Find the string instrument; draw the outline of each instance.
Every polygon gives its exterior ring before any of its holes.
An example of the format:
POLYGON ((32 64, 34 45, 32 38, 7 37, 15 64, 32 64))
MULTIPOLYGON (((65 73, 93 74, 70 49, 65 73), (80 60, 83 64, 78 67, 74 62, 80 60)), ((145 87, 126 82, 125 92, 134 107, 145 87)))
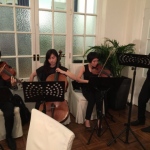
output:
POLYGON ((112 49, 109 54, 103 66, 102 67, 99 63, 96 67, 92 67, 92 73, 98 75, 98 77, 112 77, 112 74, 110 70, 106 69, 105 70, 105 66, 110 56, 114 53, 116 49, 112 49))
MULTIPOLYGON (((1 76, 3 80, 8 81, 12 80, 11 79, 11 76, 13 76, 14 80, 15 78, 17 83, 22 83, 20 80, 15 77, 16 73, 16 71, 10 66, 6 63, 6 62, 0 61, 0 76, 1 76)), ((0 59, 1 57, 1 51, 0 53, 0 59)))
MULTIPOLYGON (((45 104, 43 103, 40 105, 39 110, 42 111, 43 111, 43 108, 46 107, 45 109, 46 111, 45 113, 59 122, 62 122, 66 120, 69 114, 69 110, 68 105, 66 100, 65 100, 61 102, 60 101, 56 102, 58 101, 54 102, 45 102, 45 104), (44 106, 45 105, 47 106, 44 106)), ((47 77, 46 81, 65 81, 65 92, 68 86, 68 82, 66 76, 57 72, 54 74, 52 74, 47 77)), ((62 53, 62 51, 59 51, 59 55, 58 60, 56 66, 57 69, 59 66, 62 53)))
POLYGON ((99 63, 96 67, 92 67, 92 71, 91 72, 96 75, 98 75, 98 77, 111 77, 112 75, 111 71, 108 69, 104 69, 103 66, 102 67, 99 63))

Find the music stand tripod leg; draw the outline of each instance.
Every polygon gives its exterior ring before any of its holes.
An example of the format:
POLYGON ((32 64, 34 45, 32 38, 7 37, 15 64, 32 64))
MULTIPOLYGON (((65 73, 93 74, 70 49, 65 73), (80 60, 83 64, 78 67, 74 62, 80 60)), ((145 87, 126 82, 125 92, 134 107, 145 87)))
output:
POLYGON ((126 130, 125 128, 122 132, 121 132, 109 142, 106 144, 109 146, 114 142, 116 142, 116 139, 120 137, 126 130))
POLYGON ((98 122, 98 118, 97 120, 92 131, 87 143, 87 145, 89 145, 92 137, 94 133, 94 132, 96 129, 98 122))
MULTIPOLYGON (((113 132, 112 131, 106 118, 105 104, 105 99, 103 99, 103 108, 102 119, 103 117, 107 127, 105 131, 102 131, 104 132, 100 135, 103 135, 106 130, 109 129, 109 131, 112 137, 114 138, 113 132)), ((107 92, 108 91, 105 91, 105 95, 107 92)), ((101 124, 100 123, 100 125, 101 125, 101 124)), ((100 131, 103 129, 99 128, 102 129, 100 131)))
POLYGON ((45 115, 46 113, 46 105, 44 100, 43 105, 43 109, 42 111, 45 115))
POLYGON ((141 143, 132 130, 130 128, 130 130, 132 134, 141 146, 144 150, 146 150, 142 143, 141 143))
POLYGON ((125 141, 121 140, 125 143, 129 143, 128 140, 129 135, 129 131, 131 131, 131 132, 135 138, 144 150, 147 150, 145 148, 136 136, 130 127, 131 114, 132 108, 132 103, 134 91, 135 78, 136 74, 136 67, 133 67, 134 70, 133 75, 133 79, 131 93, 131 101, 129 107, 128 121, 129 122, 124 125, 126 126, 124 130, 119 133, 118 136, 117 136, 114 138, 109 142, 107 144, 109 147, 115 140, 116 142, 117 137, 118 139, 126 130, 126 140, 125 141))
POLYGON ((108 110, 106 113, 106 115, 107 113, 109 117, 108 117, 111 121, 115 123, 115 120, 113 119, 113 115, 110 114, 108 110))
POLYGON ((97 127, 97 136, 102 136, 107 129, 109 129, 110 132, 113 138, 114 138, 114 136, 110 127, 105 117, 105 105, 104 98, 107 91, 106 90, 103 94, 102 98, 101 99, 101 109, 96 111, 98 112, 98 117, 93 129, 91 134, 88 140, 87 144, 90 144, 90 142, 94 132, 96 129, 97 127), (107 128, 102 134, 102 127, 101 129, 102 125, 103 117, 105 121, 107 126, 107 128))
POLYGON ((95 132, 97 128, 97 136, 100 136, 101 134, 101 128, 103 116, 102 115, 102 111, 98 110, 97 109, 98 113, 98 116, 95 124, 90 136, 88 140, 87 145, 89 145, 92 137, 94 133, 94 130, 95 132), (99 125, 98 126, 98 124, 99 124, 99 125))
MULTIPOLYGON (((127 126, 122 132, 119 133, 121 134, 119 134, 109 142, 106 144, 109 146, 114 142, 116 142, 116 139, 120 137, 123 133, 128 131, 127 127, 128 128, 127 126)), ((144 150, 147 150, 145 148, 139 140, 131 129, 132 128, 129 128, 129 132, 130 130, 131 132, 135 138, 139 143, 144 150)), ((128 137, 127 135, 125 143, 130 143, 128 141, 128 137)), ((121 140, 121 139, 120 138, 120 140, 121 140)))
POLYGON ((105 123, 106 121, 107 129, 109 129, 111 135, 114 139, 114 135, 108 123, 106 118, 104 116, 105 123))

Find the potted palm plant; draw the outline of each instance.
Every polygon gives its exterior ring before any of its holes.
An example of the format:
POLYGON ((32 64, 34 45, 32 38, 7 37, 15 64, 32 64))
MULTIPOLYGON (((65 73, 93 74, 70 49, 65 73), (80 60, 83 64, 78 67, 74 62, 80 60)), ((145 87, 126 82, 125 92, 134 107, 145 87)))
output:
POLYGON ((117 59, 117 53, 134 53, 135 49, 135 44, 131 43, 130 43, 126 45, 119 45, 119 42, 115 40, 110 40, 109 38, 105 38, 105 39, 104 43, 98 46, 93 46, 86 50, 85 55, 90 52, 93 51, 98 53, 99 55, 99 60, 102 65, 104 64, 105 66, 105 68, 109 69, 113 75, 113 77, 123 78, 123 80, 119 88, 114 88, 109 90, 107 96, 108 94, 108 105, 110 108, 117 109, 121 109, 125 108, 126 105, 129 92, 131 83, 131 79, 122 75, 122 70, 127 66, 120 65, 117 59))
POLYGON ((99 46, 94 46, 90 47, 87 51, 86 49, 85 55, 90 52, 93 51, 98 53, 99 55, 99 60, 101 64, 105 64, 105 63, 107 59, 108 58, 107 64, 106 62, 105 68, 109 69, 112 73, 114 77, 121 77, 122 70, 127 66, 119 65, 119 63, 117 59, 117 55, 115 54, 120 53, 134 53, 135 49, 135 44, 131 43, 130 43, 126 45, 122 45, 120 46, 118 41, 114 40, 110 40, 109 38, 105 38, 104 44, 102 44, 99 46), (113 51, 113 53, 110 52, 113 51), (108 56, 109 56, 110 56, 109 59, 108 56))

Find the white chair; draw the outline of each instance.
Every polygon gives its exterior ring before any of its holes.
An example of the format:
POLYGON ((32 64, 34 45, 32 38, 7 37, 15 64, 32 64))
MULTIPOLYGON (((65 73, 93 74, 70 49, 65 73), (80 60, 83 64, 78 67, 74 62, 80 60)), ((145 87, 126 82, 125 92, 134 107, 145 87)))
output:
MULTIPOLYGON (((21 120, 20 115, 20 111, 19 107, 15 107, 14 110, 14 124, 12 134, 13 137, 16 138, 21 137, 23 134, 21 120)), ((0 109, 0 140, 4 140, 6 137, 5 124, 4 115, 3 117, 3 113, 0 109)))
MULTIPOLYGON (((76 118, 76 120, 75 118, 76 123, 83 124, 85 120, 85 119, 87 104, 88 103, 84 96, 81 94, 83 93, 75 92, 72 87, 71 80, 70 81, 70 91, 69 106, 71 114, 76 118)), ((69 66, 71 72, 75 74, 77 74, 80 68, 83 64, 71 64, 70 67, 69 66)), ((91 115, 91 120, 96 119, 97 119, 96 106, 95 106, 93 110, 92 117, 91 115)))
POLYGON ((65 150, 71 150, 72 144, 75 137, 74 133, 63 125, 57 121, 47 115, 46 115, 40 111, 36 110, 37 109, 32 109, 31 114, 31 120, 28 133, 27 139, 26 150, 65 150))

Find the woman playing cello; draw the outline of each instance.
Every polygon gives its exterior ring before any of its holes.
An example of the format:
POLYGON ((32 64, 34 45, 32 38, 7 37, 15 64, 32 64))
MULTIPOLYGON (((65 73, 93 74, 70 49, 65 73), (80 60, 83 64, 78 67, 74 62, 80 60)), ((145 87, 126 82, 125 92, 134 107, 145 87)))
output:
MULTIPOLYGON (((39 81, 47 81, 47 78, 50 78, 48 77, 56 73, 56 72, 60 72, 59 73, 69 77, 70 78, 74 80, 76 80, 76 79, 75 75, 71 73, 68 69, 60 65, 60 63, 57 67, 57 64, 59 56, 56 50, 55 49, 51 49, 47 51, 45 60, 44 65, 40 67, 34 72, 30 75, 30 79, 31 83, 33 81, 35 76, 37 76, 39 81)), ((40 105, 39 103, 36 103, 36 106, 34 106, 38 109, 40 105)))

